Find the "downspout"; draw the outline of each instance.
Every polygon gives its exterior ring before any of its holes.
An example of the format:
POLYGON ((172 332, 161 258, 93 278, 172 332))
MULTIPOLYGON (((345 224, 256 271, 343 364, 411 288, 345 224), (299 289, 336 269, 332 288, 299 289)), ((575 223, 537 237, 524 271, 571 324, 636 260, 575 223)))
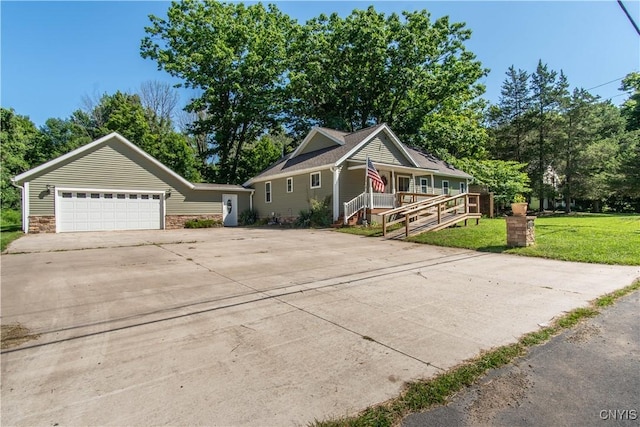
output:
POLYGON ((28 192, 28 183, 25 183, 25 187, 22 186, 18 185, 11 177, 10 183, 15 187, 21 190, 21 200, 22 228, 24 233, 28 235, 29 226, 28 221, 29 223, 28 216, 28 195, 25 191, 26 188, 28 192))
POLYGON ((250 196, 250 210, 253 211, 253 198, 255 191, 255 189, 251 189, 250 196))

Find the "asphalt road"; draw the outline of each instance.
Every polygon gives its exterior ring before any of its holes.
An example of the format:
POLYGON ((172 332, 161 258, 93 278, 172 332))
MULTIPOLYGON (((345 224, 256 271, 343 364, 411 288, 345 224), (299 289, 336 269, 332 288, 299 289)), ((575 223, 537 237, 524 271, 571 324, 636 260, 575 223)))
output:
POLYGON ((555 337, 545 344, 532 348, 528 355, 509 366, 491 372, 476 385, 457 395, 449 404, 424 413, 409 415, 403 422, 403 427, 434 426, 477 426, 481 425, 504 426, 640 426, 640 292, 635 292, 605 310, 601 315, 587 320, 573 328, 555 337))

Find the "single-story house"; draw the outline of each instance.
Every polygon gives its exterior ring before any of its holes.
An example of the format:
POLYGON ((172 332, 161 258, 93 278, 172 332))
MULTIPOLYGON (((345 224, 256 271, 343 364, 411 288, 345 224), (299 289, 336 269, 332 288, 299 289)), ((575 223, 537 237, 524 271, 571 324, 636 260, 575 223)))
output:
POLYGON ((301 210, 308 209, 310 199, 323 200, 330 196, 334 222, 344 216, 346 208, 348 216, 366 207, 376 209, 391 209, 397 205, 397 193, 402 192, 431 195, 467 193, 470 175, 431 155, 412 148, 402 143, 386 124, 380 124, 350 133, 319 127, 313 128, 296 150, 246 182, 243 186, 255 189, 253 205, 260 217, 275 217, 284 222, 295 218, 301 210), (383 192, 370 191, 371 186, 366 186, 367 169, 366 160, 370 159, 385 185, 383 192))
POLYGON ((12 183, 22 189, 23 229, 25 233, 84 231, 182 228, 188 219, 218 219, 228 226, 237 226, 239 212, 251 208, 253 190, 237 185, 209 184, 193 184, 177 174, 117 133, 112 133, 86 145, 14 177, 12 183))

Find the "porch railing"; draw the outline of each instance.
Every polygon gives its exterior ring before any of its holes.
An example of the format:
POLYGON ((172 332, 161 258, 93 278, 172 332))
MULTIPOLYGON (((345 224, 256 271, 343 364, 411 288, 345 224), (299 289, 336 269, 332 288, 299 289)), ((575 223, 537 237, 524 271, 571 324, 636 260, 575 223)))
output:
POLYGON ((363 192, 348 202, 344 202, 343 209, 344 213, 343 217, 345 226, 347 224, 349 219, 358 212, 366 207, 374 209, 377 208, 394 208, 396 205, 396 195, 387 193, 365 193, 363 192))

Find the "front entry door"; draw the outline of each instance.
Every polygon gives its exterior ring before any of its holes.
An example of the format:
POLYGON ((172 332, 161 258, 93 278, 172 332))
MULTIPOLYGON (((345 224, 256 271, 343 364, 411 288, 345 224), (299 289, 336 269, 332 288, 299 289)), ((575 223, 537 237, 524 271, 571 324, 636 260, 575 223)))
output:
POLYGON ((237 210, 237 195, 233 194, 223 194, 222 203, 222 212, 223 222, 224 226, 237 226, 238 217, 237 210))

